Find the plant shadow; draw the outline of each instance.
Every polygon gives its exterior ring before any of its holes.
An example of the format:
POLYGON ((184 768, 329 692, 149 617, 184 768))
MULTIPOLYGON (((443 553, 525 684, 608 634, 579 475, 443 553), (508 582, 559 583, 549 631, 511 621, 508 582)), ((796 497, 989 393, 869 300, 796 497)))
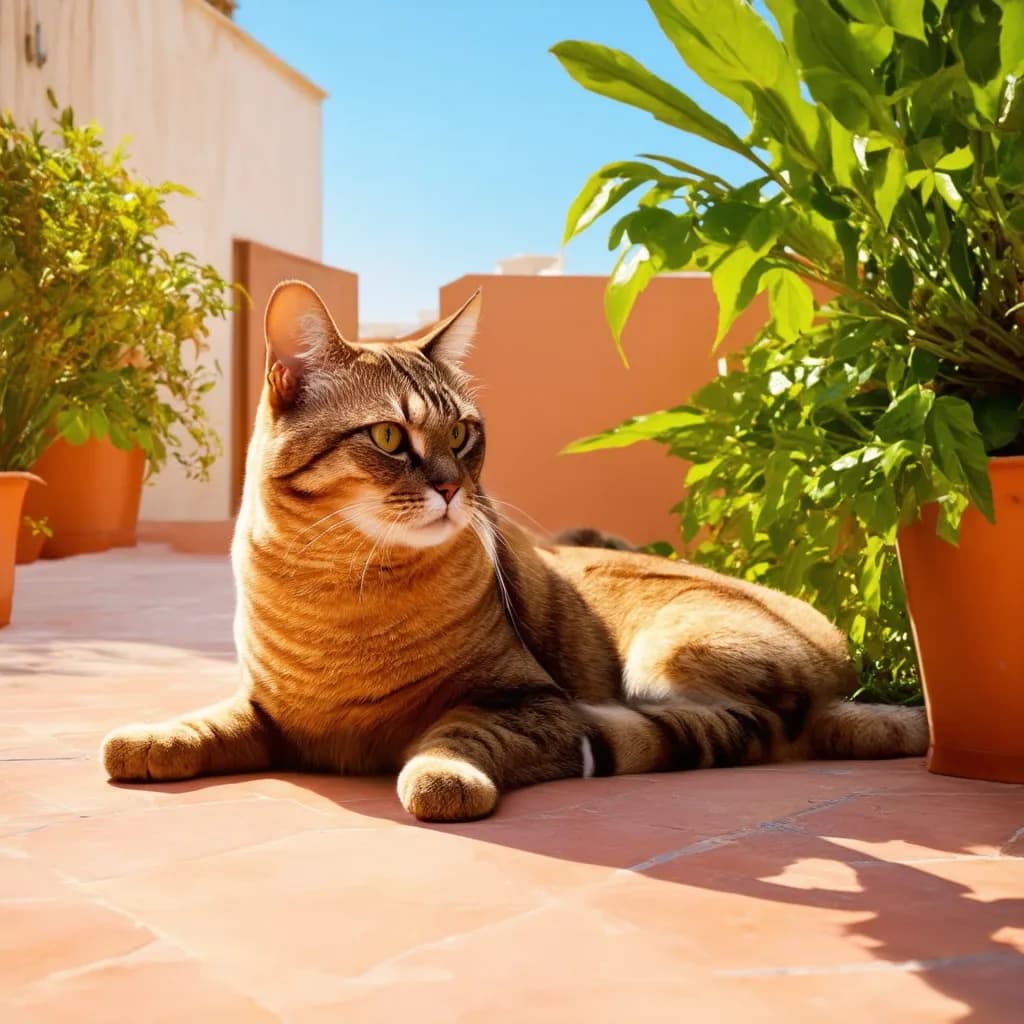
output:
MULTIPOLYGON (((933 990, 967 1008, 957 1020, 978 1024, 1009 1019, 1024 987, 1024 956, 1007 933, 1024 927, 1024 896, 987 898, 984 868, 974 874, 981 889, 957 880, 958 865, 1013 861, 1024 820, 1021 787, 937 779, 914 765, 913 778, 900 768, 909 783, 887 793, 882 765, 795 765, 553 783, 509 795, 494 818, 449 826, 412 821, 399 805, 392 780, 293 774, 263 776, 298 786, 359 819, 441 832, 544 857, 613 869, 613 879, 637 874, 656 881, 778 905, 839 912, 850 963, 774 963, 772 949, 764 950, 765 964, 719 972, 749 982, 771 977, 848 975, 852 973, 909 972, 933 990), (777 788, 796 787, 803 806, 776 815, 770 810, 777 788), (638 858, 636 850, 650 838, 651 854, 638 858), (948 824, 949 817, 962 818, 958 835, 948 824), (1007 813, 1018 823, 1007 831, 1007 813)), ((191 790, 228 783, 228 779, 201 779, 158 789, 191 790)), ((615 914, 630 916, 629 901, 618 901, 615 914)), ((642 913, 632 923, 644 926, 642 913)))

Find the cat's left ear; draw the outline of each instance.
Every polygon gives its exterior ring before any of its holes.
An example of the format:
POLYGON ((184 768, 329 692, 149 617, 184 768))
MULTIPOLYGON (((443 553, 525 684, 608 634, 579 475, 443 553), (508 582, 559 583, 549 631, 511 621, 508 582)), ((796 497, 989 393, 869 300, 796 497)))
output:
POLYGON ((290 280, 277 285, 268 302, 265 317, 265 331, 267 351, 266 376, 271 402, 275 408, 282 409, 294 404, 309 377, 347 364, 358 355, 356 348, 344 340, 323 300, 311 286, 302 281, 290 280))
POLYGON ((461 365, 472 345, 479 321, 482 305, 482 292, 478 288, 461 308, 444 320, 417 342, 419 349, 432 360, 455 365, 461 365))

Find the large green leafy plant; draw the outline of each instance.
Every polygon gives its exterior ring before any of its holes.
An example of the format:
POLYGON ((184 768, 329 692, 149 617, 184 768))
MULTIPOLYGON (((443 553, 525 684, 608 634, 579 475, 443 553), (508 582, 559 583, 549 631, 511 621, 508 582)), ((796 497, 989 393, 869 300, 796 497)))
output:
POLYGON ((202 396, 214 386, 216 372, 199 362, 210 318, 226 315, 228 286, 212 266, 202 264, 188 252, 171 252, 159 243, 159 231, 172 223, 164 206, 169 193, 188 191, 169 183, 153 186, 127 172, 122 150, 107 152, 95 125, 77 126, 70 108, 58 115, 52 145, 37 126, 19 127, 9 115, 0 116, 0 470, 29 468, 56 433, 76 445, 92 436, 107 438, 123 450, 139 446, 146 452, 150 469, 159 469, 171 452, 191 476, 205 477, 221 446, 207 421, 202 396))
POLYGON ((743 0, 647 0, 659 23, 688 67, 731 102, 750 126, 744 137, 624 53, 588 43, 562 42, 553 51, 572 76, 590 90, 646 110, 662 121, 744 157, 753 166, 751 179, 736 184, 671 156, 651 156, 609 165, 592 176, 570 210, 566 236, 572 237, 630 197, 636 199, 610 230, 610 248, 622 250, 606 291, 607 313, 617 339, 636 297, 656 273, 696 268, 709 270, 720 308, 719 338, 758 293, 768 292, 771 322, 737 371, 711 384, 681 408, 638 419, 578 445, 578 450, 654 438, 694 462, 681 512, 688 537, 703 523, 710 530, 696 557, 806 596, 849 628, 863 652, 893 678, 908 673, 912 662, 894 546, 896 532, 930 500, 940 503, 939 533, 953 542, 968 502, 993 517, 986 455, 1024 452, 1024 133, 1024 2, 1018 0, 766 0, 775 29, 743 0))

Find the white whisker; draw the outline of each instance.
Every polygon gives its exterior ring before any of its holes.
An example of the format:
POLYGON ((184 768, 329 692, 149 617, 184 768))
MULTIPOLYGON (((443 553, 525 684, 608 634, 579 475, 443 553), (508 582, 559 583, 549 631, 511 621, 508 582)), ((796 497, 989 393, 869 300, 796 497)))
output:
POLYGON ((536 519, 519 506, 506 500, 497 498, 490 494, 486 494, 485 500, 493 505, 500 506, 510 509, 517 513, 527 520, 542 534, 546 537, 550 536, 552 532, 547 529, 536 519))
MULTIPOLYGON (((377 504, 376 499, 360 499, 328 513, 313 523, 308 525, 297 532, 293 537, 285 554, 290 555, 295 543, 304 535, 321 524, 338 516, 344 516, 347 522, 351 522, 350 516, 354 515, 366 508, 371 508, 377 504)), ((317 536, 300 550, 300 554, 310 546, 328 533, 330 528, 317 536)))
POLYGON ((500 532, 478 508, 472 508, 467 523, 479 541, 493 567, 500 596, 513 629, 521 644, 527 647, 519 628, 506 581, 499 562, 496 543, 499 539, 508 547, 507 541, 500 532))
POLYGON ((396 526, 400 524, 405 518, 400 511, 392 516, 383 534, 379 537, 368 555, 360 577, 359 594, 359 600, 362 601, 366 574, 368 568, 378 548, 382 548, 382 556, 388 551, 387 542, 396 526))

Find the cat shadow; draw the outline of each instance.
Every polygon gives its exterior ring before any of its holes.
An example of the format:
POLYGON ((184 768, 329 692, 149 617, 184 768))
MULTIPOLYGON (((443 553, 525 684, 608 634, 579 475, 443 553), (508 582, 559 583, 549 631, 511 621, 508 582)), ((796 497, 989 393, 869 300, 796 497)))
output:
MULTIPOLYGON (((981 808, 954 843, 942 818, 971 799, 971 791, 940 786, 932 792, 871 792, 871 775, 851 788, 828 778, 858 772, 859 767, 804 766, 840 795, 806 800, 806 808, 772 817, 749 813, 752 807, 770 806, 775 788, 788 780, 772 778, 772 767, 550 783, 508 795, 496 815, 483 821, 450 825, 420 823, 410 818, 397 802, 393 780, 290 774, 273 776, 340 807, 347 823, 367 820, 441 832, 544 857, 608 868, 662 882, 783 905, 841 912, 843 934, 871 958, 834 966, 782 964, 728 972, 738 978, 842 974, 879 971, 910 972, 936 992, 965 1006, 959 1021, 977 1024, 1007 1019, 1024 985, 1024 954, 999 933, 1024 927, 1024 897, 987 899, 948 874, 961 874, 966 861, 983 890, 987 864, 1000 859, 996 853, 978 854, 979 849, 992 849, 992 829, 985 825, 986 800, 1021 802, 1017 788, 979 784, 981 808), (900 813, 885 813, 890 800, 899 802, 900 813), (922 960, 922 947, 935 952, 922 960)), ((178 783, 174 788, 196 789, 228 783, 227 778, 178 783)), ((628 916, 631 908, 619 901, 616 912, 628 916)), ((1000 852, 1009 854, 1017 833, 1000 852)))

